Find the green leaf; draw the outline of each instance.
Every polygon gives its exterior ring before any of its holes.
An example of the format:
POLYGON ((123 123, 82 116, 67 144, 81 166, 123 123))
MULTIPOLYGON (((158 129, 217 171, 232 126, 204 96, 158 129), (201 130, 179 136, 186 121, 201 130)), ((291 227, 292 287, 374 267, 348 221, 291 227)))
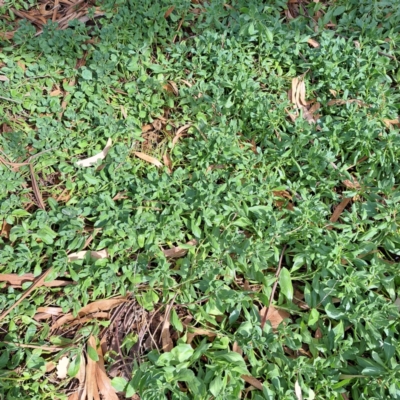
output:
POLYGON ((170 314, 170 320, 173 327, 179 332, 183 332, 183 325, 178 316, 174 308, 172 308, 170 314))
POLYGON ((89 356, 92 360, 97 362, 99 359, 98 353, 97 353, 96 349, 92 348, 89 344, 87 347, 87 351, 89 356))
POLYGON ((310 313, 308 321, 308 325, 311 326, 318 322, 319 318, 319 313, 317 309, 313 308, 310 313))
POLYGON ((281 291, 290 302, 291 300, 292 302, 294 290, 293 292, 293 287, 289 270, 287 268, 283 267, 280 274, 279 278, 279 282, 281 291))
POLYGON ((81 354, 78 353, 76 356, 69 364, 67 372, 70 377, 74 377, 78 374, 81 362, 81 354))
POLYGON ((342 14, 346 11, 346 7, 344 6, 338 6, 333 12, 333 16, 337 16, 342 14))
POLYGON ((114 389, 118 392, 124 392, 128 383, 123 377, 116 377, 111 380, 111 384, 114 389))
POLYGON ((92 73, 89 69, 85 68, 84 70, 83 68, 82 75, 83 79, 88 80, 92 80, 93 78, 92 73))

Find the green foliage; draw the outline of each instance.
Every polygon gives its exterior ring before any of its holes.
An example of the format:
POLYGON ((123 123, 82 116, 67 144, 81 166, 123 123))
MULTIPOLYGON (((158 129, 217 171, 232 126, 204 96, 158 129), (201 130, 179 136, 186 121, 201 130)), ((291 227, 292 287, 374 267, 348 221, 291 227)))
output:
MULTIPOLYGON (((0 164, 0 218, 12 227, 8 238, 0 237, 0 273, 38 274, 53 266, 52 279, 63 276, 77 282, 62 288, 40 288, 22 302, 1 322, 7 333, 0 344, 0 397, 19 399, 61 398, 62 389, 48 380, 44 366, 50 355, 39 348, 19 347, 11 343, 50 346, 49 325, 32 319, 38 307, 50 304, 72 313, 94 300, 131 292, 143 308, 150 311, 173 300, 193 316, 191 324, 215 331, 214 341, 197 336, 191 345, 186 344, 187 329, 172 308, 171 326, 183 335, 169 353, 150 352, 144 362, 134 368, 130 382, 115 377, 113 386, 131 396, 137 392, 142 399, 237 399, 246 387, 241 375, 250 375, 263 382, 263 389, 248 392, 248 399, 295 399, 294 384, 298 381, 305 399, 336 399, 346 392, 354 399, 400 399, 399 311, 393 304, 399 294, 398 264, 400 253, 400 139, 398 127, 387 129, 381 120, 399 117, 399 43, 400 12, 396 1, 337 1, 331 6, 310 2, 297 18, 287 23, 281 20, 286 1, 231 1, 231 8, 216 0, 196 6, 185 0, 175 0, 172 15, 164 18, 171 1, 106 1, 101 2, 106 15, 89 26, 74 20, 68 29, 60 30, 51 22, 37 38, 33 27, 23 22, 12 41, 2 43, 0 74, 10 79, 1 82, 0 122, 12 128, 0 135, 1 156, 18 163, 37 153, 32 160, 47 210, 28 208, 31 180, 28 166, 15 170, 0 164), (150 154, 160 160, 167 150, 173 162, 173 174, 132 156, 143 142, 141 127, 162 116, 168 110, 169 133, 190 122, 192 127, 174 146, 166 128, 161 142, 150 154), (291 108, 287 95, 293 77, 305 74, 308 97, 321 102, 319 129, 300 118, 290 122, 285 111, 291 108), (273 330, 269 322, 260 330, 259 305, 267 305, 283 245, 287 246, 274 305, 290 313, 288 322, 273 330), (109 249, 109 259, 68 261, 67 253, 80 251, 89 237, 85 227, 97 229, 89 248, 93 250, 109 249), (114 141, 101 169, 76 167, 76 160, 100 153, 109 137, 114 141), (193 239, 199 241, 181 259, 167 259, 161 249, 184 244, 193 239), (356 197, 330 230, 332 210, 344 197, 356 197), (274 192, 288 190, 293 197, 293 211, 277 206, 274 192), (357 99, 362 102, 329 107, 333 90, 341 100, 357 99), (179 96, 173 96, 162 88, 170 79, 179 86, 179 96), (360 189, 349 189, 341 183, 354 177, 360 182, 360 189), (311 23, 321 6, 325 12, 312 29, 311 23), (257 287, 251 292, 239 284, 242 279, 257 287), (231 350, 235 340, 243 351, 243 357, 231 350), (312 49, 306 41, 313 37, 321 47, 312 49), (299 292, 304 294, 304 308, 296 300, 299 292), (126 199, 112 200, 124 191, 126 199), (75 68, 84 56, 86 65, 75 68), (324 27, 331 21, 336 29, 324 27), (58 88, 63 94, 51 95, 58 88)), ((21 290, 1 286, 0 309, 7 310, 21 297, 21 290)), ((128 337, 123 344, 128 349, 136 343, 137 337, 128 337)), ((76 376, 78 360, 69 369, 69 376, 76 376)), ((85 340, 91 332, 82 330, 79 340, 85 340)), ((96 350, 89 348, 89 357, 97 359, 96 350)))

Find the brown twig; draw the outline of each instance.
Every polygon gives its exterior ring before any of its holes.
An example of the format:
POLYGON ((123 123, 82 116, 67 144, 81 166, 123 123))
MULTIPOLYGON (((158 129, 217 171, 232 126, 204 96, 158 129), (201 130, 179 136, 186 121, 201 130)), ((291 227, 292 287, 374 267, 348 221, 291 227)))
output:
POLYGON ((45 205, 38 185, 36 180, 34 170, 32 164, 29 164, 30 171, 31 175, 32 188, 39 206, 41 209, 45 210, 45 205))
POLYGON ((272 291, 270 297, 268 306, 265 313, 264 314, 261 323, 261 328, 263 331, 264 326, 266 322, 269 309, 274 297, 275 293, 278 283, 279 277, 282 267, 283 259, 284 255, 287 245, 285 244, 282 250, 278 266, 278 268, 275 275, 276 279, 272 288, 272 291))

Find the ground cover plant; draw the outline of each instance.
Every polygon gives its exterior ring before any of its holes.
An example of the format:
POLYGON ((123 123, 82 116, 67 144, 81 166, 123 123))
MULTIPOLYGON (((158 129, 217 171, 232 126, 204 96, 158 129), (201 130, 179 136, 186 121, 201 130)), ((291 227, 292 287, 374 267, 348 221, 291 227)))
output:
POLYGON ((0 397, 6 399, 280 399, 400 399, 399 294, 400 219, 399 52, 400 11, 396 1, 266 1, 112 0, 93 2, 3 0, 0 4, 0 313, 0 397))

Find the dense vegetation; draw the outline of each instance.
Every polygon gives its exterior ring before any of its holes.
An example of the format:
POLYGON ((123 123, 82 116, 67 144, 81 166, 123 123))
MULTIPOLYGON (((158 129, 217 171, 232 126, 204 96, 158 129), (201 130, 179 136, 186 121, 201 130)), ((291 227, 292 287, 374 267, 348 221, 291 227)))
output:
POLYGON ((0 397, 7 399, 77 399, 79 382, 90 400, 97 389, 113 400, 107 375, 120 398, 163 399, 400 399, 399 296, 400 217, 399 50, 400 9, 395 1, 354 0, 301 2, 242 0, 201 2, 184 0, 101 1, 87 11, 88 19, 72 20, 61 30, 50 19, 40 31, 28 19, 18 19, 18 13, 37 9, 36 3, 5 1, 1 13, 0 96, 0 229, 0 319, 0 397), (101 366, 104 359, 106 389, 96 382, 101 366), (79 166, 79 161, 101 153, 92 166, 79 166), (11 28, 16 30, 12 37, 5 35, 11 28))

